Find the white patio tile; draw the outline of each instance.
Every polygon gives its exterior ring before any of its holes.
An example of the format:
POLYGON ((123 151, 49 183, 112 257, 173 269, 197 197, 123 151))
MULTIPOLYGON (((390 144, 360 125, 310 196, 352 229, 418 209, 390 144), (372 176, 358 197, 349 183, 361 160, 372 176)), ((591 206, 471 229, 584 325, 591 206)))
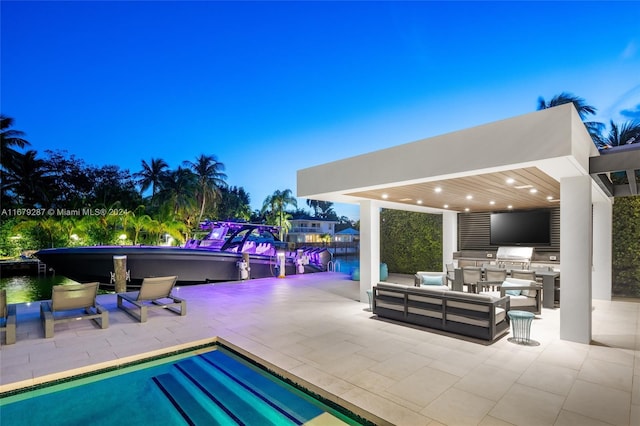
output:
POLYGON ((490 409, 494 406, 494 402, 485 398, 454 388, 450 388, 428 405, 421 413, 442 423, 448 425, 475 425, 481 422, 486 416, 490 409))
POLYGON ((577 380, 568 396, 564 407, 566 410, 575 412, 616 425, 625 425, 630 424, 630 419, 631 397, 630 392, 626 392, 616 389, 580 380, 577 380))

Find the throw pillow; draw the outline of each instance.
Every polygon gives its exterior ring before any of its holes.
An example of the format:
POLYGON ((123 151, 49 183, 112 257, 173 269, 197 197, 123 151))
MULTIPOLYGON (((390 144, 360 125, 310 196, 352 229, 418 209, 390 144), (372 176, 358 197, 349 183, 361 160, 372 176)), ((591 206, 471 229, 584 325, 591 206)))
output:
POLYGON ((508 295, 513 296, 517 296, 521 294, 521 290, 519 289, 510 290, 507 288, 512 287, 520 287, 521 285, 509 282, 510 281, 504 281, 502 284, 502 288, 506 289, 505 290, 505 294, 508 295))
POLYGON ((423 275, 422 278, 422 284, 425 285, 442 285, 442 276, 434 275, 423 275))

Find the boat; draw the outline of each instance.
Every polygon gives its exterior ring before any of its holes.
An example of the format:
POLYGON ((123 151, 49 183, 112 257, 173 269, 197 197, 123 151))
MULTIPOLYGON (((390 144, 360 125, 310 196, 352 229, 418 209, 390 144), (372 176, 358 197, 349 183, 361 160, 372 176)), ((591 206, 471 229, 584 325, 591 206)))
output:
POLYGON ((186 284, 230 281, 326 271, 331 255, 326 249, 300 248, 296 250, 287 250, 287 244, 278 239, 278 227, 268 225, 217 221, 208 221, 200 224, 202 230, 208 231, 207 236, 201 240, 191 239, 183 246, 91 246, 43 249, 35 253, 36 257, 59 274, 80 282, 97 281, 107 288, 114 280, 114 256, 126 256, 126 266, 130 283, 135 286, 140 284, 144 277, 176 275, 179 283, 186 284), (284 275, 280 271, 280 266, 284 262, 284 275))

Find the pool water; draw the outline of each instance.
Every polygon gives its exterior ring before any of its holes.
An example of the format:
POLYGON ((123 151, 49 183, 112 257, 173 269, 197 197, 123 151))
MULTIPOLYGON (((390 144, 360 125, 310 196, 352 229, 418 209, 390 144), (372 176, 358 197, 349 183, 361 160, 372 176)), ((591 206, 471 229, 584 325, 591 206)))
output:
POLYGON ((178 356, 149 364, 144 364, 19 394, 0 399, 0 424, 33 425, 113 425, 117 424, 164 425, 300 425, 320 416, 333 415, 332 424, 360 424, 225 350, 220 348, 202 353, 178 356))

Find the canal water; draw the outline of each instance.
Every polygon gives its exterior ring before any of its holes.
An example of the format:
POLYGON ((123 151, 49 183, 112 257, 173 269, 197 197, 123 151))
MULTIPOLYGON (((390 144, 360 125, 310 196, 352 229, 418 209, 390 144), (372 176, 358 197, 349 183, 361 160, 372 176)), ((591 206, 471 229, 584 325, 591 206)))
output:
POLYGON ((6 289, 8 303, 21 303, 38 301, 51 299, 52 289, 53 285, 58 285, 77 284, 77 282, 63 276, 13 276, 0 278, 0 289, 6 289))

